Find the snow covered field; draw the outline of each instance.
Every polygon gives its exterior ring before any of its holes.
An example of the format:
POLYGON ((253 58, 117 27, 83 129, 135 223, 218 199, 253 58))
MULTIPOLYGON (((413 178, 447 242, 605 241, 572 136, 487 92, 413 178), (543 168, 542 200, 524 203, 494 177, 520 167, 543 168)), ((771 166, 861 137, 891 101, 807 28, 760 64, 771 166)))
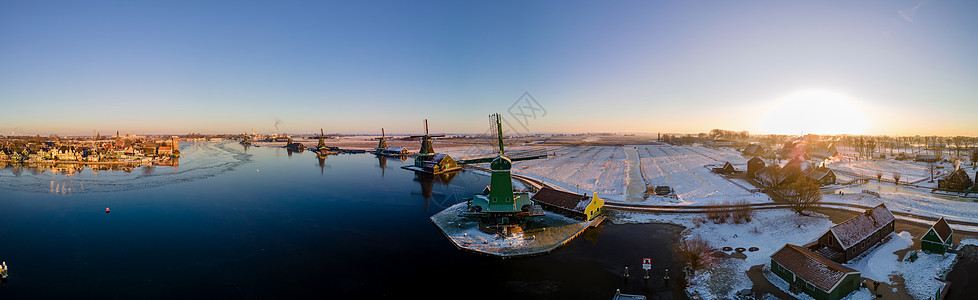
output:
MULTIPOLYGON (((623 148, 619 146, 555 147, 549 147, 529 145, 509 146, 506 149, 507 156, 519 157, 522 153, 541 154, 547 153, 551 156, 546 158, 513 162, 512 171, 533 178, 539 179, 558 186, 570 191, 591 194, 598 193, 599 197, 608 200, 624 201, 627 195, 626 189, 628 184, 628 166, 623 148)), ((483 146, 464 146, 440 149, 440 153, 446 153, 457 159, 468 159, 492 156, 492 148, 483 146)))
MULTIPOLYGON (((856 161, 838 161, 829 163, 827 166, 833 169, 851 172, 861 175, 875 178, 878 172, 882 173, 884 179, 892 180, 894 172, 901 174, 901 183, 914 182, 919 182, 920 186, 928 183, 920 180, 930 179, 930 170, 926 163, 921 162, 888 160, 858 160, 856 161)), ((935 178, 954 167, 945 163, 945 169, 935 170, 935 178)))
POLYGON ((661 145, 642 145, 637 147, 642 170, 647 185, 669 185, 676 191, 679 201, 673 199, 658 197, 651 197, 646 201, 650 204, 675 204, 680 205, 703 204, 710 204, 721 201, 744 199, 753 202, 769 202, 770 198, 762 194, 754 194, 710 170, 712 166, 719 167, 725 162, 729 161, 740 169, 744 170, 747 159, 732 150, 723 148, 715 149, 700 147, 661 145))
MULTIPOLYGON (((944 217, 949 220, 954 220, 974 222, 978 219, 978 203, 947 200, 923 194, 899 193, 877 191, 880 197, 862 193, 852 193, 823 195, 822 203, 846 203, 873 206, 885 203, 888 209, 895 212, 904 212, 912 214, 937 218, 944 217)), ((950 226, 957 229, 956 225, 950 226)))

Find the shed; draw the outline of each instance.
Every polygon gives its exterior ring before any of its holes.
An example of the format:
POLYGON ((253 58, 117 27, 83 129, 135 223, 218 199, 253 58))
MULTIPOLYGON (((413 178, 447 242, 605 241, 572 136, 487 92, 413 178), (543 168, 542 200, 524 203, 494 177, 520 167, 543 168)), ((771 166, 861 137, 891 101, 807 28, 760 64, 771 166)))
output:
POLYGON ((953 228, 952 230, 949 225, 942 216, 925 234, 921 239, 921 249, 923 250, 941 254, 945 253, 952 245, 953 228))
POLYGON ((732 174, 736 172, 735 168, 732 165, 729 161, 725 162, 723 166, 719 168, 713 168, 713 172, 721 174, 732 174))

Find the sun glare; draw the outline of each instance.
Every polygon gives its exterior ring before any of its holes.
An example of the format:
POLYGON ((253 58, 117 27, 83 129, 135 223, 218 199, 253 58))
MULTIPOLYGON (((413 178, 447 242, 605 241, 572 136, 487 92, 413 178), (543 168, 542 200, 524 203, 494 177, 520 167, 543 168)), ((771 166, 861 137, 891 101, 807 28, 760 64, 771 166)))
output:
POLYGON ((856 106, 851 98, 842 94, 820 90, 807 90, 793 93, 776 101, 761 121, 761 129, 767 133, 784 134, 863 134, 868 124, 868 119, 856 106))

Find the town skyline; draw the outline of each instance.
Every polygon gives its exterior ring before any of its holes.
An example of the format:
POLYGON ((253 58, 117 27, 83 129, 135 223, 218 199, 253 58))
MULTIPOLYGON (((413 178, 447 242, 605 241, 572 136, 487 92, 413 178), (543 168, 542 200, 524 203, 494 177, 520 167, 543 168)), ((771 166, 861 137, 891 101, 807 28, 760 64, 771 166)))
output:
POLYGON ((0 3, 0 42, 11 46, 0 49, 0 135, 78 136, 119 131, 139 134, 234 133, 314 133, 320 131, 355 134, 424 132, 422 120, 429 119, 433 133, 478 133, 486 130, 485 116, 497 112, 507 116, 525 93, 531 94, 545 112, 533 117, 522 133, 701 133, 717 128, 755 133, 926 136, 976 136, 978 127, 972 113, 978 110, 978 58, 978 20, 971 17, 978 4, 969 2, 788 3, 763 1, 735 3, 665 3, 619 2, 608 4, 537 2, 460 3, 433 1, 398 3, 295 2, 286 4, 169 2, 121 5, 97 1, 82 3, 0 3))

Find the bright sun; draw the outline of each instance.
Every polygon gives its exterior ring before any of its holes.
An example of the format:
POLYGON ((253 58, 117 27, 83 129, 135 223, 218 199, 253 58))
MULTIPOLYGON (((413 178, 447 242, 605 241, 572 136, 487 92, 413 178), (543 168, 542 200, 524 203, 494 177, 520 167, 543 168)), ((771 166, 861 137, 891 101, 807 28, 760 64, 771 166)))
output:
POLYGON ((787 134, 862 134, 869 123, 867 118, 856 106, 851 98, 842 94, 820 90, 806 90, 793 93, 776 101, 761 122, 761 127, 766 133, 787 134))

